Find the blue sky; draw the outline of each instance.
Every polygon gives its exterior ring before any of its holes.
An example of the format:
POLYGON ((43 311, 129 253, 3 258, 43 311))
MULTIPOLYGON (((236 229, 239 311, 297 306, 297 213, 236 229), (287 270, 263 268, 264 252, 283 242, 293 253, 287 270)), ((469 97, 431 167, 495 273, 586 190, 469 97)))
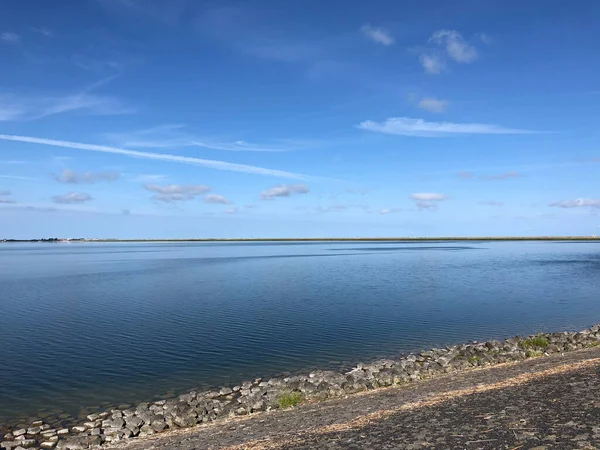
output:
POLYGON ((16 0, 0 4, 0 237, 21 238, 58 236, 111 237, 222 237, 518 235, 600 235, 600 111, 598 3, 553 1, 321 1, 67 0, 59 2, 16 0))

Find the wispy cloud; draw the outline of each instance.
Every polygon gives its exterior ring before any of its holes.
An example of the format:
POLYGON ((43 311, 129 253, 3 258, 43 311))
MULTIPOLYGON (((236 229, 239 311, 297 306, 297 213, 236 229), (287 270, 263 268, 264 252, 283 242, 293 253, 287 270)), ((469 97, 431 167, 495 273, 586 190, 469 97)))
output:
POLYGON ((158 22, 168 26, 177 26, 186 15, 190 3, 186 0, 153 1, 141 0, 96 0, 100 5, 115 12, 119 12, 125 15, 148 19, 158 22))
POLYGON ((78 184, 91 184, 100 181, 113 181, 119 178, 120 174, 114 171, 98 172, 90 172, 90 171, 78 173, 68 169, 63 169, 61 174, 55 174, 53 175, 56 181, 63 183, 78 184))
POLYGON ((56 195, 51 198, 54 203, 65 204, 78 204, 87 202, 93 200, 93 199, 90 195, 86 193, 74 192, 70 192, 63 195, 56 195))
POLYGON ((483 43, 487 44, 491 44, 493 41, 492 37, 485 33, 478 33, 477 36, 483 43))
POLYGON ((458 31, 454 30, 438 30, 431 36, 430 41, 440 45, 444 45, 448 56, 454 60, 461 63, 469 63, 475 60, 478 56, 476 49, 466 41, 458 31))
POLYGON ((489 180, 504 180, 523 177, 524 175, 521 174, 517 172, 511 171, 503 173, 494 175, 492 175, 482 176, 481 178, 489 180))
POLYGON ((270 188, 261 192, 261 198, 265 200, 269 200, 278 197, 288 197, 294 194, 305 194, 309 192, 309 190, 307 186, 303 184, 295 184, 291 185, 281 185, 270 188))
POLYGON ((178 185, 174 184, 161 186, 162 185, 151 184, 147 184, 143 186, 145 189, 155 193, 152 197, 154 200, 171 203, 172 202, 193 200, 198 196, 210 191, 210 187, 205 185, 178 185))
POLYGON ((147 183, 160 181, 165 179, 168 178, 167 175, 157 174, 139 174, 129 179, 131 181, 143 183, 147 183))
POLYGON ((261 37, 248 40, 243 47, 244 52, 260 58, 289 63, 314 60, 320 57, 322 50, 318 46, 310 42, 293 41, 276 38, 261 37))
POLYGON ((360 195, 365 195, 369 193, 370 192, 368 189, 364 188, 347 188, 345 192, 349 194, 360 195))
POLYGON ((474 178, 475 175, 472 172, 468 171, 461 171, 457 172, 457 177, 461 178, 462 179, 470 179, 474 178))
POLYGON ((16 202, 11 198, 12 194, 10 190, 0 190, 0 203, 5 204, 12 204, 16 202))
POLYGON ((18 164, 25 164, 25 161, 21 160, 0 160, 0 164, 11 164, 9 165, 18 164))
POLYGON ((400 212, 403 210, 400 208, 386 208, 388 209, 383 209, 378 212, 382 215, 386 215, 400 212))
POLYGON ((92 84, 76 93, 64 95, 24 95, 20 96, 13 93, 7 94, 0 93, 0 121, 23 120, 35 120, 54 115, 77 111, 92 115, 119 115, 132 113, 136 111, 116 97, 94 94, 93 91, 116 79, 116 74, 92 84))
POLYGON ((32 177, 23 176, 5 175, 0 175, 0 178, 12 179, 21 180, 27 180, 36 181, 39 179, 32 177))
POLYGON ((554 207, 568 208, 589 207, 600 208, 600 199, 582 198, 577 198, 577 199, 566 201, 560 201, 551 203, 549 206, 554 207))
POLYGON ((387 46, 393 45, 395 41, 392 35, 385 28, 379 27, 374 27, 369 24, 364 24, 361 28, 362 33, 368 38, 373 41, 382 45, 387 46))
POLYGON ((52 37, 54 36, 54 32, 51 30, 45 27, 31 27, 31 30, 36 33, 40 34, 47 37, 52 37))
POLYGON ((444 100, 441 100, 431 97, 421 99, 417 105, 422 109, 432 112, 440 113, 445 111, 448 105, 448 102, 444 100))
POLYGON ((0 34, 0 41, 11 44, 19 44, 21 41, 21 37, 19 34, 12 32, 6 31, 1 33, 0 34))
POLYGON ((499 207, 504 206, 504 204, 503 202, 495 201, 483 201, 479 204, 490 206, 499 207))
POLYGON ((213 169, 262 175, 273 176, 284 178, 303 179, 312 178, 307 175, 273 169, 269 169, 256 166, 232 163, 216 160, 210 160, 176 155, 145 152, 130 150, 114 147, 42 138, 25 136, 0 134, 0 140, 14 141, 35 144, 97 152, 116 154, 130 157, 148 159, 200 166, 213 169))
POLYGON ((403 117, 393 117, 388 119, 383 122, 377 122, 369 120, 363 122, 358 125, 360 129, 388 134, 423 137, 436 137, 457 134, 513 134, 536 133, 533 131, 507 128, 500 126, 490 124, 468 123, 436 122, 428 122, 422 119, 403 117))
POLYGON ((204 196, 204 202, 206 203, 221 204, 231 204, 232 202, 228 200, 228 199, 221 195, 213 194, 208 194, 204 196))
POLYGON ((420 51, 419 60, 427 74, 439 74, 446 69, 447 65, 446 61, 449 59, 459 63, 470 63, 477 59, 479 55, 476 48, 470 43, 456 30, 444 30, 435 31, 428 41, 428 46, 420 51))
POLYGON ((103 136, 121 146, 132 148, 167 148, 190 147, 200 147, 218 150, 244 152, 282 152, 288 150, 284 148, 266 145, 256 145, 240 140, 229 142, 208 139, 204 139, 182 131, 186 127, 181 124, 168 124, 146 129, 123 133, 108 133, 103 136))
POLYGON ((438 208, 438 203, 448 199, 448 195, 441 193, 415 193, 410 196, 411 199, 415 201, 415 205, 420 209, 434 210, 438 208))
POLYGON ((445 69, 446 65, 442 58, 434 54, 422 54, 418 57, 426 73, 433 74, 439 74, 445 69))

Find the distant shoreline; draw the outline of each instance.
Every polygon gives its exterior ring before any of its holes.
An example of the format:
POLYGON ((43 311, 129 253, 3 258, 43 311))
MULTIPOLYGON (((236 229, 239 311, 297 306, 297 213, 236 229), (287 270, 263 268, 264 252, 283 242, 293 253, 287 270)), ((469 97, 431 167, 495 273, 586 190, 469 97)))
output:
POLYGON ((223 238, 204 238, 138 239, 80 238, 22 239, 0 239, 0 243, 63 243, 67 242, 71 243, 86 242, 115 243, 177 242, 362 242, 412 241, 417 242, 446 241, 600 241, 600 236, 543 236, 521 237, 517 236, 509 237, 451 237, 375 237, 337 238, 223 238))

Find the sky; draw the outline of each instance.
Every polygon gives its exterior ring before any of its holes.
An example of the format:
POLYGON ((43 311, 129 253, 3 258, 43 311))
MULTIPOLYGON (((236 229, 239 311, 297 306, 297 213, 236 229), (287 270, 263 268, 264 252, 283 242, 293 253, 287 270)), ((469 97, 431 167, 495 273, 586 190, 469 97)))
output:
POLYGON ((600 55, 599 2, 544 0, 368 1, 184 0, 2 0, 0 10, 0 238, 84 237, 95 238, 514 236, 600 234, 600 55))

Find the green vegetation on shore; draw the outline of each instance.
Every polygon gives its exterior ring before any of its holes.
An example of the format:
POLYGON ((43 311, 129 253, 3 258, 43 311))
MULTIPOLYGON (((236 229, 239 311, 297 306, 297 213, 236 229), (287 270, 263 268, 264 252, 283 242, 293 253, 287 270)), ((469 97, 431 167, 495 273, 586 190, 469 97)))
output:
POLYGON ((280 408, 286 408, 290 407, 295 406, 302 402, 303 396, 301 392, 295 391, 291 391, 293 392, 288 392, 284 393, 278 397, 277 402, 280 408))
POLYGON ((524 340, 520 342, 521 347, 525 349, 534 349, 538 348, 545 349, 548 347, 549 343, 548 339, 542 336, 537 336, 532 338, 524 340))

